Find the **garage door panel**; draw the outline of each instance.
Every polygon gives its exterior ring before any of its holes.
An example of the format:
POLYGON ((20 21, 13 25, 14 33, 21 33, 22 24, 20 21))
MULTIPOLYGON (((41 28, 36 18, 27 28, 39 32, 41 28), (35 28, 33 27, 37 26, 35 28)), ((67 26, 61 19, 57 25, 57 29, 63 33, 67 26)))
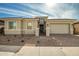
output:
POLYGON ((50 27, 50 33, 53 34, 68 34, 69 32, 69 24, 51 24, 50 27))

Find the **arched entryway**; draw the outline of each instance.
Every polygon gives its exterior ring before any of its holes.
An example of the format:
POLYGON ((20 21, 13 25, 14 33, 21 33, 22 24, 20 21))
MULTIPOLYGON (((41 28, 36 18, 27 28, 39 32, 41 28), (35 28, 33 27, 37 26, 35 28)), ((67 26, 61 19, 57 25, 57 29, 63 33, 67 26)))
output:
POLYGON ((39 34, 40 36, 45 35, 46 35, 46 22, 44 18, 39 18, 38 24, 39 28, 39 34))

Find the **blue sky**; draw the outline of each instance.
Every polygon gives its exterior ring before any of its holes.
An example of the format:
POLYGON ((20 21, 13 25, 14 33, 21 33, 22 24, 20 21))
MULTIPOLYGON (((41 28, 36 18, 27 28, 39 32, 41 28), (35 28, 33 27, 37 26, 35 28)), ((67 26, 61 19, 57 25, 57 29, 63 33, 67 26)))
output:
POLYGON ((79 19, 79 4, 77 3, 58 3, 54 4, 50 7, 48 7, 50 6, 45 3, 24 3, 26 4, 22 3, 24 4, 20 3, 0 3, 0 18, 11 17, 28 17, 26 18, 37 16, 48 16, 50 18, 68 18, 73 19, 71 18, 75 19, 79 19))

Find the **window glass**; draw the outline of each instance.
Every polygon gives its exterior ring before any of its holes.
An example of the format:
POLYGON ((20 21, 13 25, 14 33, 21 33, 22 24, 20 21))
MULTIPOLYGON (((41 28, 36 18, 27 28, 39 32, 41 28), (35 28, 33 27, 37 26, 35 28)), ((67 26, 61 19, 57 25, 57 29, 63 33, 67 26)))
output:
POLYGON ((10 23, 9 21, 9 29, 16 29, 16 22, 11 21, 10 23))

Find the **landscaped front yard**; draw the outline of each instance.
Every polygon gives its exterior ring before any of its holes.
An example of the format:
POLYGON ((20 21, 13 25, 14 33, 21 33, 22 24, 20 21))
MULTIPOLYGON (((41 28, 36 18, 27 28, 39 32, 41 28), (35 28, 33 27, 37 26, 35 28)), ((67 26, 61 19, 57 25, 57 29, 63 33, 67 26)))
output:
POLYGON ((21 36, 19 35, 15 36, 11 35, 7 35, 5 36, 0 36, 0 45, 7 45, 20 46, 25 46, 23 45, 28 46, 41 46, 45 47, 50 46, 48 47, 59 46, 65 46, 63 47, 68 46, 72 47, 70 46, 74 47, 77 46, 78 48, 79 44, 79 36, 73 35, 52 35, 48 37, 44 36, 38 36, 40 37, 32 36, 25 36, 27 35, 21 36))
MULTIPOLYGON (((26 52, 25 54, 31 55, 30 54, 35 51, 35 50, 33 50, 31 53, 30 50, 27 51, 29 52, 27 53, 26 51, 29 46, 29 49, 31 49, 32 49, 32 47, 35 49, 35 48, 38 49, 39 52, 39 49, 43 48, 41 47, 45 48, 43 47, 48 47, 49 50, 45 50, 48 51, 51 49, 49 47, 53 48, 54 47, 60 47, 59 49, 59 50, 56 51, 59 51, 60 50, 60 48, 67 47, 70 47, 68 48, 73 47, 79 47, 79 36, 77 35, 51 35, 50 37, 42 36, 37 37, 33 36, 29 36, 23 35, 25 36, 21 36, 17 35, 19 36, 8 35, 4 36, 0 36, 0 52, 11 52, 16 53, 20 51, 20 53, 21 53, 24 55, 22 52, 22 51, 26 52), (23 49, 23 47, 25 47, 24 50, 23 49)), ((42 50, 41 54, 43 52, 42 50)), ((19 54, 19 56, 20 55, 22 54, 19 54)))

